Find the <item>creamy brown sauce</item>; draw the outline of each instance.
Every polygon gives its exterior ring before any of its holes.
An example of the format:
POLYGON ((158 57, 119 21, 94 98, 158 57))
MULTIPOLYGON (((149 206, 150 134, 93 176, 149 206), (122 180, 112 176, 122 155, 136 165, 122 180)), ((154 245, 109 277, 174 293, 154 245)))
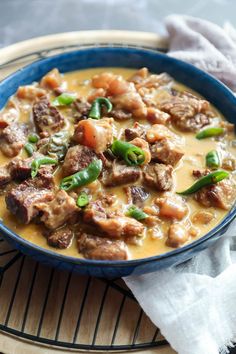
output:
MULTIPOLYGON (((181 191, 193 184, 192 169, 205 169, 205 157, 208 152, 216 149, 220 150, 220 146, 221 142, 211 138, 203 140, 197 140, 194 133, 185 133, 173 128, 172 130, 182 137, 184 142, 183 147, 185 154, 180 162, 174 169, 174 186, 173 191, 181 191)), ((67 249, 61 250, 48 246, 46 239, 42 235, 40 231, 40 225, 36 225, 32 223, 28 225, 20 225, 5 207, 4 196, 0 196, 0 216, 5 224, 11 229, 25 239, 42 247, 58 253, 70 256, 80 257, 75 242, 67 249)), ((68 91, 74 91, 86 97, 91 90, 91 86, 89 82, 85 85, 84 84, 96 74, 106 71, 121 75, 126 79, 136 72, 136 70, 119 68, 97 68, 64 74, 64 79, 67 84, 68 91)), ((165 245, 167 231, 170 221, 167 219, 161 221, 160 225, 162 230, 164 231, 162 237, 153 237, 152 231, 147 231, 142 241, 142 245, 128 245, 130 254, 130 258, 142 258, 167 252, 174 249, 165 245)), ((214 218, 206 225, 199 224, 193 225, 199 230, 199 234, 195 238, 193 237, 187 242, 191 242, 204 235, 218 224, 224 217, 228 211, 217 208, 205 208, 201 206, 190 195, 187 199, 189 210, 189 215, 179 222, 188 227, 191 224, 190 217, 197 211, 201 209, 208 210, 214 214, 214 218)), ((127 200, 122 186, 114 188, 109 188, 110 192, 118 196, 121 203, 127 205, 127 200)), ((117 129, 121 129, 133 126, 133 121, 126 120, 126 121, 116 123, 117 129)), ((25 104, 25 111, 21 116, 21 121, 27 121, 32 117, 28 106, 25 104)), ((233 134, 224 141, 228 146, 229 151, 236 156, 235 148, 229 146, 229 141, 235 138, 233 134)), ((149 189, 151 196, 146 203, 148 206, 160 193, 154 191, 149 189)), ((0 152, 0 166, 10 160, 0 152)), ((176 84, 176 89, 192 91, 182 85, 176 84)), ((217 116, 223 119, 222 115, 214 109, 217 116)), ((62 107, 61 111, 66 115, 67 109, 62 107)), ((150 126, 145 120, 139 123, 150 126)))

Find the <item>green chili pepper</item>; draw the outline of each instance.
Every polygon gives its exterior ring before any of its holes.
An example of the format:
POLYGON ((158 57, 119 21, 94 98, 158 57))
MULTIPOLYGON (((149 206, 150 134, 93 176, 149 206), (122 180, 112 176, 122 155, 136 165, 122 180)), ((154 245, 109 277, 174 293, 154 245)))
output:
POLYGON ((26 151, 29 156, 32 156, 35 151, 35 147, 31 144, 30 143, 26 143, 24 146, 25 151, 26 151))
POLYGON ((58 161, 49 157, 45 157, 43 158, 39 158, 34 160, 31 165, 31 176, 32 178, 36 177, 36 176, 41 165, 57 165, 58 163, 58 161))
POLYGON ((102 170, 102 161, 100 160, 95 160, 89 164, 88 167, 72 175, 68 176, 63 179, 62 180, 60 184, 60 189, 62 189, 68 191, 77 187, 80 187, 88 184, 96 180, 100 174, 102 170))
POLYGON ((220 159, 217 151, 215 150, 211 150, 213 151, 208 152, 206 156, 206 166, 210 168, 217 169, 220 165, 220 159))
POLYGON ((39 136, 35 133, 31 133, 28 137, 28 142, 33 143, 37 143, 39 140, 39 136))
POLYGON ((77 95, 72 93, 63 93, 57 97, 53 100, 52 105, 57 106, 65 106, 69 105, 75 101, 77 97, 77 95))
POLYGON ((207 128, 203 130, 198 133, 197 132, 196 138, 200 140, 200 139, 204 139, 210 137, 217 136, 223 134, 225 130, 223 129, 225 128, 219 127, 209 127, 211 128, 207 128))
POLYGON ((217 171, 210 173, 207 175, 202 177, 189 188, 184 191, 180 192, 177 192, 177 194, 184 195, 188 195, 196 192, 202 188, 209 185, 215 184, 228 177, 229 175, 229 173, 223 170, 217 170, 217 171))
POLYGON ((104 97, 98 97, 93 101, 91 109, 89 113, 89 118, 98 119, 102 118, 101 117, 101 108, 103 104, 106 107, 107 111, 107 113, 111 112, 112 108, 112 104, 109 99, 108 99, 104 97))
POLYGON ((129 211, 125 214, 128 216, 136 219, 137 220, 142 220, 148 217, 148 215, 140 209, 135 206, 131 206, 128 210, 129 211))
POLYGON ((114 141, 111 147, 112 153, 117 156, 123 158, 128 165, 141 165, 145 160, 145 155, 144 151, 140 148, 130 143, 123 141, 119 140, 115 140, 117 141, 114 141))
POLYGON ((89 198, 87 194, 84 192, 82 192, 78 197, 77 202, 77 206, 82 207, 86 206, 89 202, 89 198))

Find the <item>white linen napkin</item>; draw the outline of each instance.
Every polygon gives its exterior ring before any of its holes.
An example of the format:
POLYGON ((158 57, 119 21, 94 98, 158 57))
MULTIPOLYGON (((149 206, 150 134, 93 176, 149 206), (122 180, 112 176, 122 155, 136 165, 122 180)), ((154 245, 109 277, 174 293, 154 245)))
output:
MULTIPOLYGON (((189 261, 176 267, 140 276, 131 276, 123 278, 137 299, 143 309, 150 318, 160 329, 162 333, 174 349, 180 354, 210 354, 227 353, 227 347, 231 346, 236 336, 236 266, 233 262, 232 252, 230 252, 230 246, 236 233, 236 219, 231 225, 226 234, 211 247, 203 251, 189 261)), ((236 37, 236 31, 228 24, 227 31, 209 22, 195 18, 177 15, 167 16, 165 23, 169 37, 169 55, 189 62, 215 76, 229 86, 232 90, 236 91, 236 45, 234 41, 236 37)))

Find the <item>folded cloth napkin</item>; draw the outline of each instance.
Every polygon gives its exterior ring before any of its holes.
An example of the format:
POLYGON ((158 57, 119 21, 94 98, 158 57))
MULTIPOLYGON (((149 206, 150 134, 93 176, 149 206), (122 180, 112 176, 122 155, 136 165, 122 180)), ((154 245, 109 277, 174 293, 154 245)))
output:
MULTIPOLYGON (((180 354, 210 354, 227 353, 227 347, 231 346, 236 337, 236 264, 233 264, 232 253, 229 248, 236 233, 236 219, 225 235, 210 248, 203 251, 189 261, 176 267, 140 276, 126 276, 125 281, 150 319, 159 327, 162 333, 174 349, 180 354)), ((189 62, 210 73, 229 86, 232 90, 236 91, 236 45, 229 32, 236 38, 234 30, 226 31, 216 25, 200 19, 177 15, 170 15, 165 21, 169 39, 169 55, 189 62)))

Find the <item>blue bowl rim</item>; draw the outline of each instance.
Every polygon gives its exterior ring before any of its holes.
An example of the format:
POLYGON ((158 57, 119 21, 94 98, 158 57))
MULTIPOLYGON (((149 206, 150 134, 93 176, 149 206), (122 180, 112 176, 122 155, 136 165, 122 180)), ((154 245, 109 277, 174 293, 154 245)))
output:
MULTIPOLYGON (((63 262, 94 267, 94 266, 105 267, 121 267, 138 266, 155 261, 159 261, 163 259, 176 256, 187 251, 190 251, 215 236, 231 222, 236 217, 236 202, 234 205, 219 224, 217 225, 205 235, 194 241, 184 246, 162 254, 148 257, 129 260, 118 261, 100 260, 93 260, 65 255, 52 250, 52 251, 37 245, 23 238, 10 229, 1 221, 0 224, 0 231, 7 237, 24 246, 28 249, 30 249, 63 262)), ((38 65, 58 59, 64 56, 75 55, 87 51, 100 50, 105 50, 107 49, 111 51, 119 50, 132 51, 140 54, 143 53, 151 53, 160 57, 170 60, 174 63, 179 64, 184 68, 202 76, 203 75, 217 87, 223 90, 224 94, 229 97, 236 103, 236 98, 232 92, 227 86, 211 75, 192 65, 176 58, 170 57, 165 54, 158 52, 153 49, 136 48, 125 46, 109 46, 95 47, 66 52, 51 56, 43 59, 37 60, 17 70, 3 79, 0 83, 0 88, 2 83, 6 83, 14 78, 15 75, 31 68, 37 67, 38 65)))

